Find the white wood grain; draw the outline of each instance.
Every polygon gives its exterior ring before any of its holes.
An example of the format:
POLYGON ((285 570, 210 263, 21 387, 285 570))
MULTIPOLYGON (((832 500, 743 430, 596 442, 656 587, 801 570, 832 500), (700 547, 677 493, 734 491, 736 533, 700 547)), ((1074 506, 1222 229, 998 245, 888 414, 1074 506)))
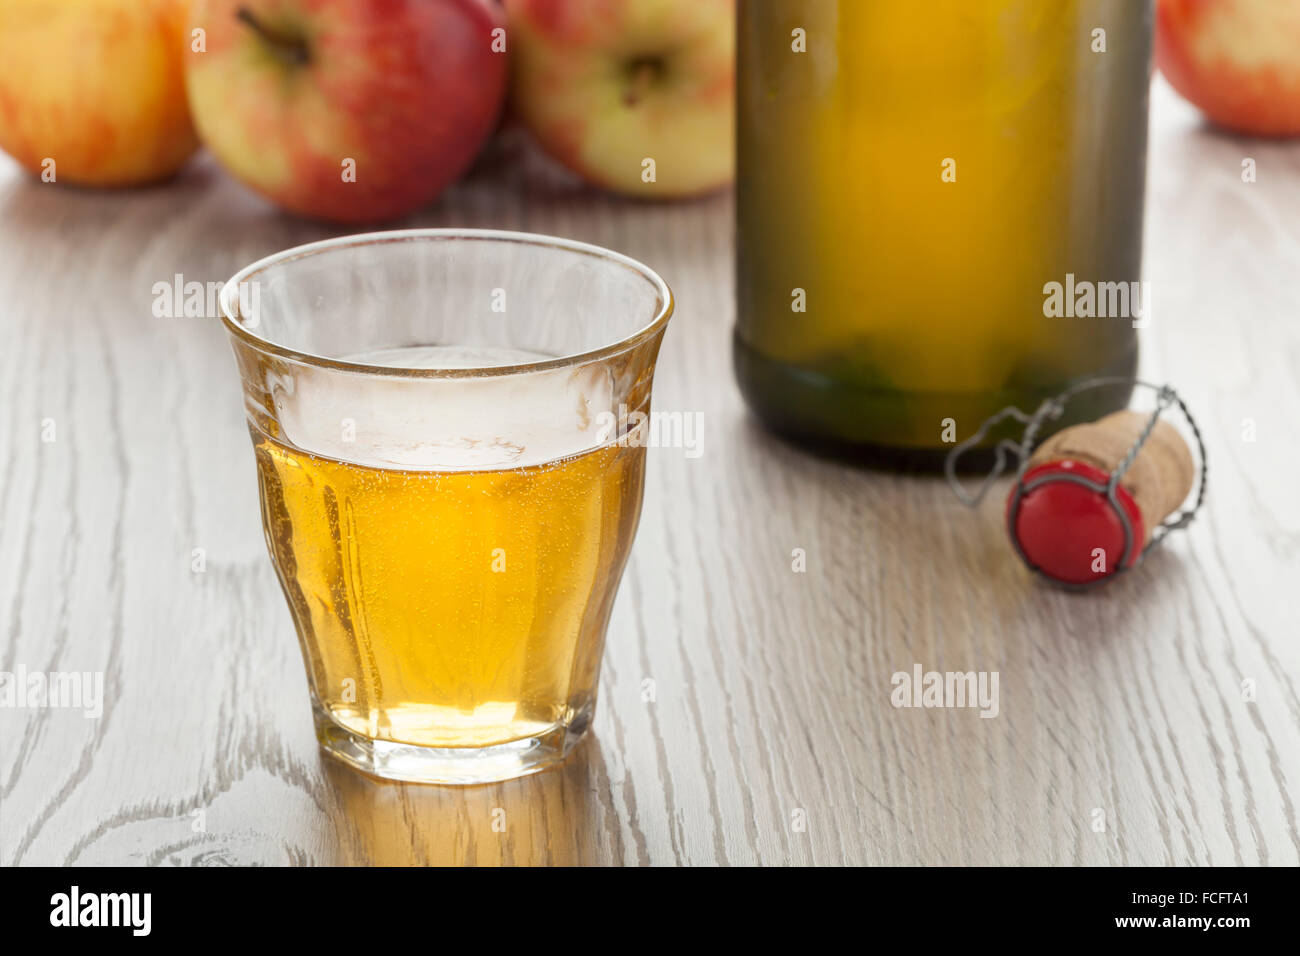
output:
POLYGON ((1143 341, 1146 373, 1174 381, 1200 416, 1211 452, 1211 496, 1205 518, 1141 570, 1100 593, 1066 594, 1030 581, 1001 536, 997 501, 967 513, 939 481, 863 471, 803 454, 767 435, 748 417, 731 380, 731 197, 665 206, 616 201, 551 174, 508 141, 445 200, 403 225, 499 226, 574 236, 640 257, 665 274, 681 302, 662 353, 655 407, 705 414, 704 456, 652 450, 641 529, 611 626, 595 734, 564 769, 501 785, 462 790, 377 783, 323 761, 314 745, 299 651, 261 539, 252 462, 231 355, 215 320, 153 318, 151 284, 173 276, 220 281, 252 258, 338 232, 280 216, 201 160, 170 185, 133 192, 91 192, 40 184, 0 165, 0 669, 103 671, 108 696, 102 720, 58 710, 0 710, 0 864, 430 863, 823 864, 839 863, 1292 864, 1298 863, 1300 501, 1293 476, 1300 461, 1300 146, 1234 139, 1209 131, 1160 83, 1156 84, 1146 271, 1155 284, 1156 316, 1143 341), (912 666, 1000 672, 1001 714, 891 708, 889 678, 912 666), (1258 161, 1258 183, 1240 182, 1244 156, 1258 161), (808 572, 791 572, 791 549, 807 549, 808 572), (191 549, 206 549, 207 572, 191 572, 191 549), (56 441, 40 441, 42 420, 55 420, 56 441), (504 833, 491 827, 496 807, 507 811, 504 833), (1255 681, 1257 700, 1242 701, 1244 679, 1255 681))

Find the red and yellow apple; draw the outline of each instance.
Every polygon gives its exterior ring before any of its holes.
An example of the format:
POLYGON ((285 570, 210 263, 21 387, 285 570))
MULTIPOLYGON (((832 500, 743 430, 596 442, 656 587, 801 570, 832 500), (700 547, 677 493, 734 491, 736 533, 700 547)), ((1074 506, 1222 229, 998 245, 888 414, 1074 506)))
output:
POLYGON ((501 15, 488 0, 195 0, 192 25, 205 31, 204 49, 187 54, 186 80, 192 112, 202 140, 229 172, 279 206, 304 216, 338 222, 363 222, 397 218, 429 202, 466 169, 494 129, 506 91, 507 63, 501 15))
POLYGON ((186 39, 185 0, 0 0, 0 147, 27 169, 56 181, 95 186, 128 186, 165 178, 181 167, 197 147, 184 92, 182 60, 186 39))
POLYGON ((1234 131, 1263 136, 1300 136, 1300 3, 1295 0, 1159 0, 1157 10, 1156 55, 1158 66, 1173 87, 1217 124, 1234 131))
POLYGON ((545 151, 589 182, 619 192, 646 198, 680 197, 704 193, 730 183, 734 175, 734 0, 506 0, 513 77, 511 98, 516 113, 545 151))

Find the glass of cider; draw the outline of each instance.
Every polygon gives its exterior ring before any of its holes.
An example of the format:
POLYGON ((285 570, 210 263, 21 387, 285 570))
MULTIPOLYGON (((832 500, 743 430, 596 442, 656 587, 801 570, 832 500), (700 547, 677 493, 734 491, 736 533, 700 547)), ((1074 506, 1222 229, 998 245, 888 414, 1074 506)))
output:
POLYGON ((346 237, 289 249, 246 267, 225 285, 220 302, 240 372, 255 453, 266 542, 301 641, 319 742, 325 751, 366 773, 384 778, 446 784, 479 784, 536 772, 563 760, 591 724, 607 623, 639 519, 654 367, 673 302, 667 284, 649 268, 617 253, 565 239, 497 231, 409 230, 346 237))

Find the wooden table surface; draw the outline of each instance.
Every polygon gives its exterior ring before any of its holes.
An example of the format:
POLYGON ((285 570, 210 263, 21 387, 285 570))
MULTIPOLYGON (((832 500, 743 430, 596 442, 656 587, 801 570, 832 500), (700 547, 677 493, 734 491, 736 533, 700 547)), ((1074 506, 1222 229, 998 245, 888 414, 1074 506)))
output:
POLYGON ((1215 135, 1159 83, 1155 92, 1146 263, 1157 306, 1143 340, 1145 374, 1175 382, 1200 418, 1210 451, 1212 491, 1204 518, 1136 573, 1098 593, 1068 594, 1031 581, 1003 539, 997 501, 968 513, 939 480, 875 473, 810 457, 766 435, 747 414, 731 379, 729 345, 733 314, 731 196, 678 205, 630 204, 583 190, 504 149, 437 205, 403 224, 507 227, 570 236, 617 248, 660 269, 680 299, 659 363, 655 408, 703 413, 702 455, 652 448, 641 527, 611 625, 594 732, 564 768, 504 784, 462 790, 378 783, 326 762, 315 748, 302 665, 284 600, 264 551, 251 455, 232 356, 217 320, 152 315, 155 281, 220 281, 256 257, 338 232, 280 216, 201 159, 170 185, 136 192, 91 192, 37 183, 0 159, 0 670, 103 672, 103 717, 56 709, 0 709, 0 864, 624 863, 629 864, 1295 864, 1299 862, 1300 590, 1300 148, 1215 135), (924 668, 999 672, 1000 713, 891 707, 892 673, 924 668), (1244 157, 1256 160, 1258 182, 1242 183, 1244 157), (806 550, 807 572, 792 571, 793 549, 806 550))

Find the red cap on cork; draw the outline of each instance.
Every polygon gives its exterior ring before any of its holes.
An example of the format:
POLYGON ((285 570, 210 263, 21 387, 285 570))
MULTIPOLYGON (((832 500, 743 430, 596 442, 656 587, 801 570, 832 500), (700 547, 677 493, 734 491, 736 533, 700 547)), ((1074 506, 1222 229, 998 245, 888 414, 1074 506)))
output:
POLYGON ((1008 529, 1025 561, 1047 576, 1069 585, 1087 585, 1111 576, 1135 564, 1147 546, 1154 530, 1189 496, 1197 469, 1187 444, 1173 426, 1148 414, 1124 409, 1091 423, 1071 426, 1046 439, 1031 456, 1024 475, 1011 492, 1007 514, 1008 529), (1106 490, 1114 475, 1118 476, 1113 503, 1106 490), (1125 538, 1125 518, 1132 534, 1125 538))
MULTIPOLYGON (((1029 564, 1048 576, 1067 584, 1087 584, 1116 573, 1125 552, 1126 540, 1122 518, 1106 494, 1072 479, 1083 478, 1105 489, 1111 474, 1093 465, 1069 458, 1042 463, 1027 470, 1022 481, 1025 488, 1009 530, 1029 564)), ((1132 535, 1125 564, 1130 567, 1141 554, 1147 537, 1142 513, 1130 492, 1121 484, 1116 487, 1116 498, 1129 519, 1132 535)), ((1012 521, 1012 511, 1017 499, 1018 488, 1013 488, 1007 503, 1007 522, 1012 521)))

